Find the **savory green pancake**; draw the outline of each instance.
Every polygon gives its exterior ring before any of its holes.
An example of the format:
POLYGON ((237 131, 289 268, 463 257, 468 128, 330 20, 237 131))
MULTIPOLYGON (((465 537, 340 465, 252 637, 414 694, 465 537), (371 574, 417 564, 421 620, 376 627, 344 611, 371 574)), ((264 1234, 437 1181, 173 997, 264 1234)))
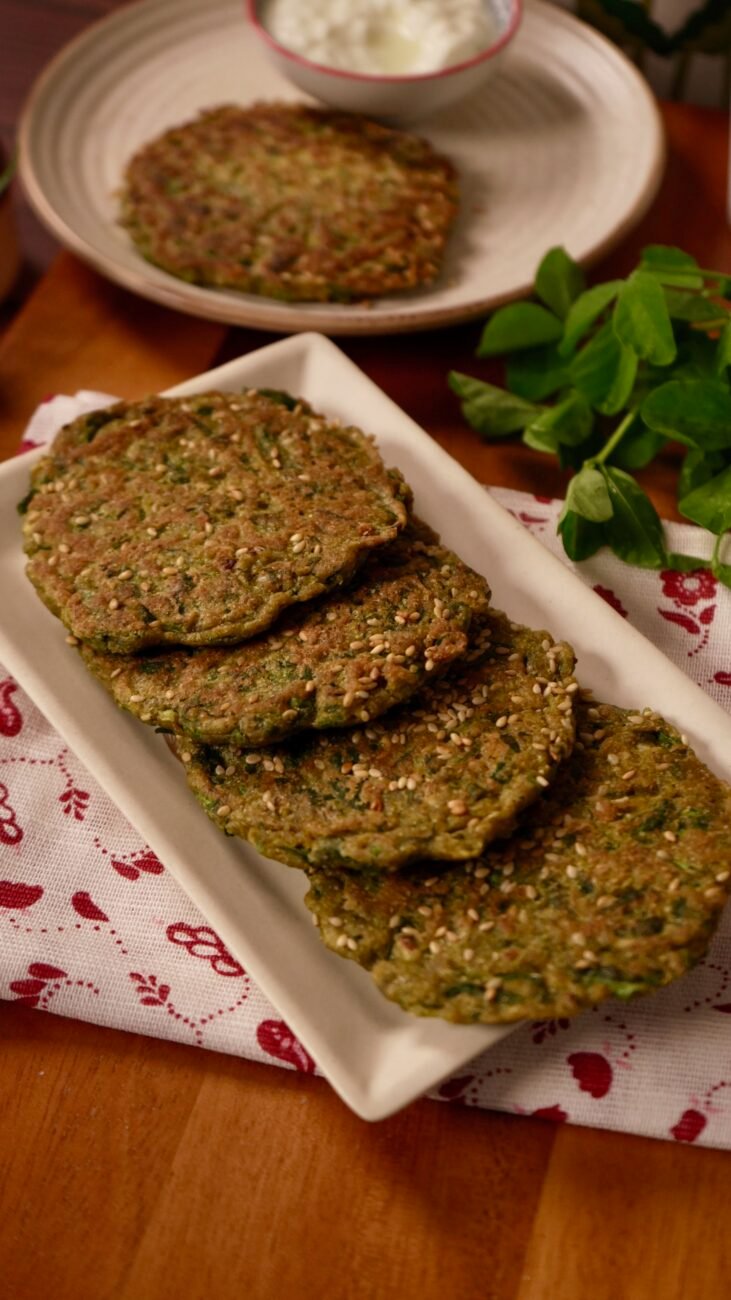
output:
MULTIPOLYGON (((573 746, 573 654, 568 646, 554 643, 546 634, 511 624, 504 615, 490 611, 482 619, 471 655, 405 705, 360 728, 301 737, 271 751, 186 746, 185 758, 189 784, 207 812, 226 831, 249 840, 264 854, 294 866, 315 865, 392 871, 418 859, 473 858, 489 841, 512 830, 517 815, 542 793, 573 746)), ((376 628, 369 655, 374 668, 385 664, 390 640, 376 628)))
POLYGON ((350 114, 292 103, 259 103, 250 107, 222 106, 202 112, 196 119, 168 130, 136 152, 126 167, 120 218, 143 257, 182 280, 289 300, 346 302, 429 285, 438 275, 448 233, 457 211, 457 183, 454 167, 423 139, 350 114))
POLYGON ((629 998, 657 989, 684 974, 704 954, 728 894, 731 877, 731 789, 704 766, 672 727, 648 710, 640 715, 582 700, 576 709, 579 738, 572 757, 561 767, 551 788, 529 809, 515 834, 466 864, 420 864, 396 875, 309 869, 310 891, 306 898, 327 947, 367 968, 383 993, 408 1011, 461 1023, 496 1023, 570 1016, 609 997, 629 998))
POLYGON ((347 589, 304 606, 293 607, 267 632, 238 646, 175 649, 124 656, 105 654, 82 644, 79 648, 87 665, 112 694, 117 704, 154 726, 202 742, 251 746, 272 743, 304 729, 342 727, 368 721, 412 696, 430 676, 437 677, 468 648, 467 632, 474 616, 482 617, 490 604, 487 583, 447 549, 427 526, 414 520, 390 546, 378 550, 347 589), (386 656, 370 654, 375 644, 388 640, 386 656))
POLYGON ((32 472, 32 492, 23 504, 27 573, 42 599, 76 637, 100 650, 122 654, 161 644, 205 645, 238 642, 264 630, 289 606, 312 599, 344 584, 375 549, 392 542, 406 523, 408 491, 397 472, 386 470, 371 439, 358 430, 318 415, 307 405, 285 395, 252 390, 242 394, 212 392, 183 398, 152 397, 84 415, 65 427, 32 472))

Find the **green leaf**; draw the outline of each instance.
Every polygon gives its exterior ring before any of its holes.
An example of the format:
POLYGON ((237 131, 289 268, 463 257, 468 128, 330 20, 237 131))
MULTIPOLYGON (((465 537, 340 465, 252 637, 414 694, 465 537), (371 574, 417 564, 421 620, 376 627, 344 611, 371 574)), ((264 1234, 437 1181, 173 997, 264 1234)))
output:
POLYGON ((572 382, 590 404, 607 414, 615 413, 625 404, 633 385, 637 361, 631 350, 624 347, 617 338, 608 320, 583 349, 574 356, 570 366, 570 375, 572 382))
POLYGON ((482 435, 488 437, 502 437, 521 431, 539 412, 540 408, 496 386, 457 372, 450 372, 448 380, 450 387, 462 401, 462 411, 468 423, 482 435))
POLYGON ((722 454, 717 452, 705 453, 696 448, 690 448, 686 454, 679 475, 677 494, 679 500, 687 496, 693 491, 707 482, 725 467, 725 460, 722 454))
POLYGON ((701 569, 708 569, 710 566, 710 562, 695 556, 682 554, 672 552, 668 554, 668 567, 673 570, 680 572, 695 572, 701 569))
POLYGON ((723 381, 726 377, 727 366, 731 365, 731 320, 729 320, 724 327, 718 340, 715 358, 715 372, 723 381))
POLYGON ((609 415, 617 414, 626 407, 634 387, 638 366, 638 358, 632 349, 620 344, 620 349, 613 381, 604 399, 598 403, 598 409, 602 414, 609 415))
POLYGON ((585 288, 585 280, 582 268, 571 258, 563 247, 558 246, 549 250, 540 263, 535 278, 535 293, 561 320, 565 319, 572 304, 585 288))
POLYGON ((584 519, 596 523, 603 523, 611 519, 613 514, 613 506, 605 477, 601 470, 591 465, 586 465, 569 481, 564 510, 570 511, 584 519))
POLYGON ((506 383, 510 391, 528 400, 540 402, 569 384, 569 374, 566 364, 559 356, 555 345, 549 345, 542 348, 524 351, 508 358, 506 364, 506 383))
POLYGON ((688 288, 702 288, 703 278, 699 271, 697 260, 691 255, 679 249, 669 246, 653 245, 645 248, 641 253, 640 269, 650 272, 664 284, 688 288))
POLYGON ((661 521, 652 503, 633 478, 620 469, 610 466, 603 466, 603 472, 613 510, 612 518, 605 524, 606 539, 614 552, 622 559, 631 564, 654 569, 663 567, 668 560, 661 521))
POLYGON ((731 588, 731 565, 722 564, 718 561, 713 561, 711 565, 711 569, 715 577, 724 585, 731 588))
POLYGON ((698 294, 683 292, 673 288, 666 288, 664 292, 666 304, 671 318, 691 323, 699 323, 717 321, 726 315, 725 309, 716 306, 705 297, 698 294))
POLYGON ((572 305, 566 318, 562 339, 558 347, 559 355, 569 359, 578 344, 601 314, 615 299, 623 283, 620 279, 597 285, 587 290, 578 297, 572 305))
POLYGON ((678 501, 679 510, 685 517, 707 529, 714 534, 722 534, 731 528, 731 465, 678 501))
POLYGON ((485 326, 476 354, 479 358, 501 355, 507 352, 531 348, 556 341, 561 338, 563 331, 561 323, 556 316, 540 305, 528 302, 509 304, 495 312, 485 326))
POLYGON ((640 264, 643 268, 654 269, 659 268, 677 270, 697 268, 698 264, 697 259, 685 251, 673 246, 654 244, 645 247, 642 251, 640 257, 640 264))
POLYGON ((662 288, 654 277, 645 272, 635 271, 624 284, 618 295, 612 318, 614 330, 619 340, 634 351, 638 357, 658 366, 670 365, 675 358, 677 350, 670 319, 662 288))
POLYGON ((721 450, 731 446, 731 394, 725 385, 716 380, 704 379, 683 379, 670 381, 658 387, 648 395, 642 403, 641 414, 646 424, 667 436, 708 451, 721 450))
POLYGON ((629 430, 623 437, 621 441, 611 456, 612 463, 626 470, 634 470, 645 467, 655 458, 666 442, 664 434, 659 434, 640 423, 636 427, 629 430))
POLYGON ((525 430, 523 436, 523 442, 537 450, 556 452, 561 444, 569 446, 578 446, 586 441, 593 429, 593 416, 589 405, 580 393, 574 392, 557 404, 541 411, 525 430))
POLYGON ((561 537, 567 555, 575 562, 580 562, 589 558, 595 554, 605 542, 603 525, 591 522, 583 518, 572 511, 564 509, 556 530, 561 537))

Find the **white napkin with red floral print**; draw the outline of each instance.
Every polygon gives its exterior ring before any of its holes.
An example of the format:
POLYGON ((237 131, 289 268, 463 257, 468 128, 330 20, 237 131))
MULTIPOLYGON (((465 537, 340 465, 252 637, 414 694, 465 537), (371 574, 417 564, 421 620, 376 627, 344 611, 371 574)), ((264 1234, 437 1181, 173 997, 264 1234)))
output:
MULTIPOLYGON (((203 917, 61 739, 0 664, 0 997, 77 1018, 313 1072, 314 1062, 203 917)), ((731 1149, 731 913, 727 913, 708 958, 689 976, 652 997, 627 1005, 609 1003, 577 1018, 526 1024, 437 1089, 436 1096, 450 1101, 731 1149)), ((635 570, 604 553, 576 569, 580 576, 731 712, 731 593, 705 571, 684 575, 635 570)), ((554 530, 561 503, 496 488, 493 494, 568 565, 554 530)), ((103 394, 84 393, 45 402, 30 422, 22 448, 46 442, 63 421, 112 399, 103 394)), ((697 554, 703 536, 695 528, 670 524, 671 549, 697 554)))

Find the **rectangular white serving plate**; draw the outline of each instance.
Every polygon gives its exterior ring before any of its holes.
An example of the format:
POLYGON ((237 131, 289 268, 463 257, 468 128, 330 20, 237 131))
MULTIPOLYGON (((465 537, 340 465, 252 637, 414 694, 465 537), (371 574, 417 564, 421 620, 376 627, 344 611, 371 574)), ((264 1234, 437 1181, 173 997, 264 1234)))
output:
MULTIPOLYGON (((0 571, 3 599, 0 658, 167 867, 300 1038, 339 1095, 362 1119, 379 1120, 404 1106, 510 1031, 504 1028, 460 1026, 410 1016, 379 995, 366 972, 326 951, 303 905, 304 875, 265 859, 244 843, 223 837, 188 793, 180 767, 160 737, 118 709, 65 642, 65 630, 40 602, 25 576, 16 506, 27 490, 29 468, 42 452, 33 452, 0 466, 0 571)), ((169 390, 169 395, 182 396, 211 389, 234 391, 253 386, 282 388, 304 397, 317 409, 374 433, 385 462, 399 467, 414 490, 417 510, 465 560, 489 579, 495 604, 518 620, 569 640, 577 650, 579 679, 602 699, 631 708, 652 705, 688 735, 697 752, 719 776, 731 781, 731 731, 728 715, 490 498, 489 494, 324 336, 302 333, 260 349, 169 390)))

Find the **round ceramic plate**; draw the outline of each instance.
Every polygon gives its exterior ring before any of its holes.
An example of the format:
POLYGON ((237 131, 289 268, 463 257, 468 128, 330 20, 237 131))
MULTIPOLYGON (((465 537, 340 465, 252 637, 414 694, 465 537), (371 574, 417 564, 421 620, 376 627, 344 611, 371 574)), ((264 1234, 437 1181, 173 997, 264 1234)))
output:
POLYGON ((21 125, 19 173, 37 213, 59 240, 109 278, 150 299, 201 317, 281 332, 317 330, 332 334, 380 334, 430 328, 478 316, 499 303, 528 292, 540 257, 558 242, 583 263, 606 251, 641 217, 657 191, 663 163, 662 129, 652 96, 640 75, 612 44, 564 11, 536 0, 527 7, 521 27, 493 81, 484 90, 416 127, 455 162, 461 175, 462 207, 439 282, 429 289, 381 299, 368 305, 290 304, 246 294, 189 285, 145 262, 117 223, 117 193, 127 160, 141 145, 171 125, 187 121, 202 108, 220 103, 302 98, 270 65, 237 0, 142 0, 97 23, 62 51, 43 73, 30 98, 21 125))

